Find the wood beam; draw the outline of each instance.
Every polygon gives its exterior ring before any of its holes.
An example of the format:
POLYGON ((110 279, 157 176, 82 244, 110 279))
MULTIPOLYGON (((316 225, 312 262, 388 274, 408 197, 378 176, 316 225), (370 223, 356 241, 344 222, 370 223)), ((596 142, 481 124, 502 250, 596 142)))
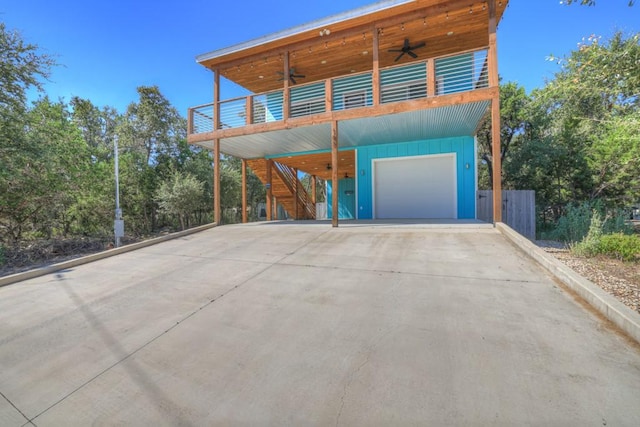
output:
POLYGON ((266 211, 267 221, 271 221, 273 212, 272 207, 273 198, 272 187, 272 174, 273 162, 271 159, 267 159, 266 174, 266 211))
POLYGON ((290 62, 289 51, 286 51, 283 56, 283 61, 284 71, 283 77, 284 81, 283 104, 283 119, 285 120, 289 119, 290 115, 290 81, 289 77, 290 69, 290 62))
POLYGON ((247 212, 247 164, 245 159, 241 159, 241 165, 242 187, 242 223, 248 223, 247 212))
POLYGON ((221 208, 221 177, 220 158, 221 160, 220 151, 220 139, 216 139, 214 142, 214 222, 218 225, 222 225, 221 208))
POLYGON ((294 213, 293 215, 295 220, 299 219, 298 214, 299 201, 298 200, 298 177, 297 179, 298 170, 294 168, 293 169, 294 178, 293 183, 293 194, 294 200, 293 198, 294 213))
POLYGON ((436 95, 436 82, 435 59, 429 59, 427 63, 427 95, 430 99, 436 95))
POLYGON ((328 78, 325 82, 325 111, 328 112, 332 112, 333 110, 333 80, 328 78))
POLYGON ((489 80, 489 86, 495 89, 491 105, 491 112, 492 122, 491 126, 492 142, 492 164, 493 174, 492 178, 493 198, 493 217, 494 223, 502 222, 502 184, 501 179, 502 175, 501 154, 501 134, 500 101, 497 52, 497 34, 496 0, 489 0, 488 4, 489 10, 489 41, 488 58, 489 80))
POLYGON ((246 125, 250 125, 253 124, 253 109, 254 97, 250 95, 246 97, 246 113, 245 111, 246 119, 246 125))
POLYGON ((273 197, 273 202, 274 210, 272 219, 275 220, 280 220, 279 215, 278 202, 278 198, 274 196, 273 197))
POLYGON ((214 70, 214 77, 213 100, 214 104, 213 125, 213 129, 216 130, 220 129, 220 110, 219 106, 220 98, 220 74, 219 70, 214 70))
POLYGON ((501 157, 501 144, 500 139, 501 135, 500 112, 500 103, 499 99, 495 99, 492 103, 492 111, 491 115, 492 119, 492 126, 491 130, 492 134, 492 163, 493 175, 492 179, 493 197, 493 215, 494 223, 502 222, 502 185, 501 178, 502 174, 501 157))
POLYGON ((187 135, 192 134, 193 132, 194 114, 194 110, 193 108, 189 108, 188 111, 187 130, 187 135))
POLYGON ((495 0, 489 0, 488 7, 489 5, 489 23, 488 27, 489 31, 488 64, 489 82, 489 87, 495 87, 499 86, 498 66, 497 59, 497 28, 496 5, 495 0))
POLYGON ((310 180, 311 184, 311 200, 314 205, 315 206, 317 202, 317 179, 316 175, 312 175, 310 180))
POLYGON ((372 98, 373 106, 380 106, 380 72, 379 49, 379 39, 380 35, 378 29, 374 26, 372 30, 373 38, 373 57, 372 80, 372 98))
POLYGON ((338 227, 338 194, 339 190, 338 169, 338 121, 332 121, 331 126, 331 141, 332 177, 332 227, 338 227))

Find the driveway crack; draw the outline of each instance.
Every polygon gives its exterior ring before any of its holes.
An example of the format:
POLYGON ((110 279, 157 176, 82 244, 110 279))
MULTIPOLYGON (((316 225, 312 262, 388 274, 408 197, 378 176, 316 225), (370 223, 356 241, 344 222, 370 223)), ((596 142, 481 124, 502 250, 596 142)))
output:
POLYGON ((36 426, 31 421, 4 393, 0 392, 0 396, 7 402, 23 417, 24 417, 27 422, 25 425, 30 424, 36 426))
POLYGON ((365 365, 367 365, 370 361, 371 356, 376 348, 384 338, 390 334, 395 328, 388 330, 377 337, 374 342, 369 345, 365 351, 365 355, 364 359, 351 373, 344 386, 342 395, 340 401, 340 407, 336 419, 335 426, 337 427, 339 425, 341 416, 345 405, 345 399, 353 382, 365 365))

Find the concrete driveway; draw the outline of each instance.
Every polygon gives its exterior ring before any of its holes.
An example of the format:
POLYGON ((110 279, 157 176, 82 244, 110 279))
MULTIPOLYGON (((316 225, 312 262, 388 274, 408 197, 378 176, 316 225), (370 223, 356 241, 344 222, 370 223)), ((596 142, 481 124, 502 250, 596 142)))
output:
POLYGON ((0 426, 168 425, 489 425, 640 426, 640 350, 556 285, 553 280, 491 228, 479 226, 452 229, 410 225, 381 225, 359 224, 333 229, 324 225, 260 224, 221 227, 0 289, 0 426))

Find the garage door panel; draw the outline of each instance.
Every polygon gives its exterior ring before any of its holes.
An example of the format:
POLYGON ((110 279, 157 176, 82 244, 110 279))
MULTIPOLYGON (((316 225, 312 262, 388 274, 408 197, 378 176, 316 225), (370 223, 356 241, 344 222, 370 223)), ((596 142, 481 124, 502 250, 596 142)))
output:
POLYGON ((457 218, 456 198, 457 190, 455 171, 455 155, 444 155, 415 157, 409 158, 376 160, 374 166, 374 173, 375 217, 380 219, 387 218, 457 218))

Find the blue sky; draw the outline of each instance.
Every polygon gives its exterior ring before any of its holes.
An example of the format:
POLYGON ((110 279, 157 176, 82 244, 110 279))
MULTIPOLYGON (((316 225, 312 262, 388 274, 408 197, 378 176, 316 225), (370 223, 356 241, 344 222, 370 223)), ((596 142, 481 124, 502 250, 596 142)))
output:
MULTIPOLYGON (((212 73, 195 63, 196 55, 372 3, 374 0, 355 0, 292 2, 288 0, 236 1, 214 0, 162 0, 154 1, 112 0, 101 2, 82 0, 18 0, 0 3, 0 19, 11 29, 18 30, 26 41, 39 45, 42 51, 55 56, 61 65, 53 70, 51 81, 46 84, 46 91, 52 99, 62 98, 68 102, 73 95, 87 98, 100 107, 109 105, 123 112, 128 104, 137 100, 136 87, 142 85, 158 85, 165 96, 184 116, 188 107, 210 102, 212 98, 212 73)), ((627 7, 628 0, 598 0, 596 7, 564 6, 557 0, 511 0, 498 31, 499 71, 504 81, 516 81, 529 91, 544 84, 558 69, 557 65, 545 59, 551 54, 562 56, 576 48, 581 39, 595 33, 608 39, 617 29, 630 33, 640 31, 640 5, 627 7)), ((222 89, 223 99, 235 96, 234 90, 227 86, 222 89)))

